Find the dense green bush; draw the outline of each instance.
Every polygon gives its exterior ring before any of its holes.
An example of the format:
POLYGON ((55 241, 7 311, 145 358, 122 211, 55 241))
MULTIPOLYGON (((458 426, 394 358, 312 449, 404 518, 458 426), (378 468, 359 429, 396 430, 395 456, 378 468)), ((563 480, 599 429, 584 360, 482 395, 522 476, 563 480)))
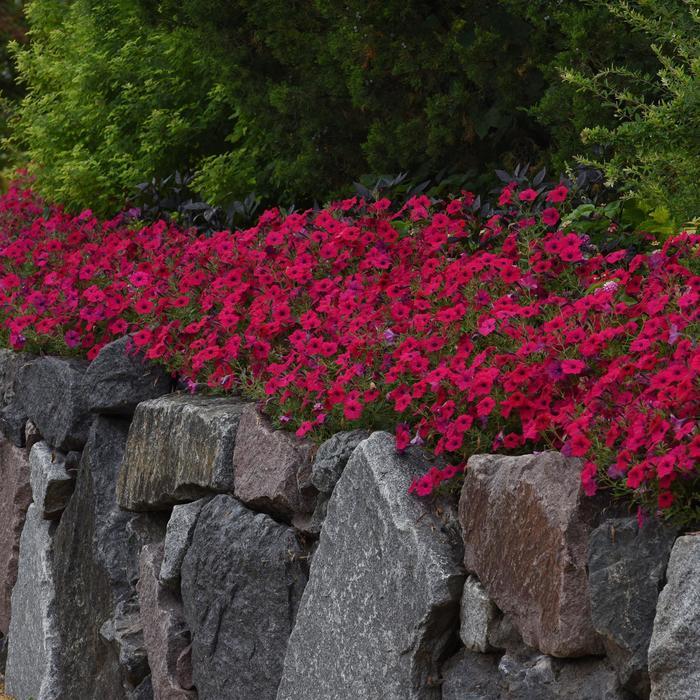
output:
MULTIPOLYGON (((22 91, 16 80, 16 74, 15 67, 8 49, 10 42, 23 42, 25 38, 25 25, 22 11, 23 7, 23 0, 0 0, 0 140, 8 135, 8 122, 13 112, 16 100, 21 97, 22 91)), ((9 149, 4 149, 0 145, 0 185, 2 181, 2 171, 7 165, 13 154, 9 149)))
POLYGON ((177 28, 144 28, 144 17, 137 3, 131 0, 102 2, 50 0, 38 0, 28 5, 32 43, 18 54, 19 69, 29 91, 21 107, 16 126, 16 139, 24 145, 39 176, 39 186, 54 198, 74 206, 82 205, 105 211, 121 201, 123 193, 150 173, 168 171, 182 163, 222 149, 227 110, 213 90, 216 65, 211 63, 209 52, 196 51, 188 31, 177 28))
POLYGON ((15 138, 41 176, 37 184, 44 194, 75 207, 86 206, 107 211, 139 182, 180 169, 192 170, 200 195, 217 204, 242 198, 253 189, 267 199, 307 203, 346 190, 350 181, 365 173, 389 173, 408 170, 415 179, 438 172, 485 172, 495 165, 514 166, 517 162, 550 163, 559 168, 582 149, 578 136, 582 126, 614 126, 613 110, 603 111, 558 78, 564 65, 591 73, 624 58, 642 70, 655 64, 646 38, 616 28, 607 9, 575 2, 444 0, 428 4, 412 0, 314 0, 221 2, 214 0, 33 0, 28 9, 33 42, 18 54, 20 72, 29 90, 16 123, 15 138))
POLYGON ((22 0, 0 0, 0 93, 7 98, 17 97, 20 91, 15 81, 15 68, 8 51, 8 45, 10 41, 24 41, 25 29, 22 12, 23 4, 22 0))
POLYGON ((602 126, 584 129, 584 141, 602 147, 599 162, 612 182, 636 196, 643 211, 651 211, 658 225, 667 223, 670 230, 680 227, 691 218, 700 217, 700 189, 698 182, 700 171, 700 0, 649 0, 643 3, 618 0, 607 4, 611 11, 637 32, 648 36, 661 66, 656 75, 645 75, 637 71, 614 67, 592 75, 570 70, 565 77, 587 97, 593 96, 616 111, 616 127, 602 126))

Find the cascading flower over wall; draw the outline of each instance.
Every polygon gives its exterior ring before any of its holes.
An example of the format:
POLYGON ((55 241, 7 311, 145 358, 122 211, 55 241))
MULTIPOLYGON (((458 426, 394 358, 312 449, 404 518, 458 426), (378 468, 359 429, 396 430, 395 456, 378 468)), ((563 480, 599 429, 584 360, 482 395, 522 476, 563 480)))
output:
POLYGON ((396 214, 387 199, 371 203, 355 198, 303 213, 265 212, 254 228, 205 237, 163 221, 139 228, 123 216, 101 222, 88 211, 73 217, 38 200, 30 190, 16 185, 0 201, 0 316, 5 342, 15 349, 95 356, 105 343, 130 332, 136 347, 189 381, 217 391, 243 391, 260 399, 276 423, 304 437, 362 425, 395 430, 397 450, 423 443, 441 458, 416 479, 411 489, 422 497, 459 474, 472 453, 488 451, 519 453, 552 447, 582 460, 582 484, 589 495, 601 487, 686 520, 700 517, 700 355, 698 351, 699 235, 684 232, 648 254, 600 253, 586 237, 559 225, 567 208, 567 187, 519 190, 513 182, 500 195, 501 214, 483 220, 470 193, 437 205, 425 197, 415 197, 396 214))

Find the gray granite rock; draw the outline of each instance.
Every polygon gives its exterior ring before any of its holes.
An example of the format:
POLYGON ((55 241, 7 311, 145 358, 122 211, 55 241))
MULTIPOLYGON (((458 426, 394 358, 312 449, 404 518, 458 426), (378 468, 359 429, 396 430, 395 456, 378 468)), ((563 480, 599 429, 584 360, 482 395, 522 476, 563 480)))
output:
POLYGON ((474 653, 463 649, 444 664, 442 674, 442 700, 631 700, 631 696, 618 689, 614 668, 604 659, 591 658, 573 659, 558 659, 523 648, 517 652, 503 655, 474 653))
POLYGON ((139 559, 140 551, 145 545, 155 543, 163 543, 166 535, 167 525, 170 513, 156 511, 154 512, 127 512, 128 518, 126 524, 127 546, 130 561, 135 563, 135 569, 129 568, 130 582, 135 583, 138 579, 140 570, 139 559))
POLYGON ((444 664, 442 671, 442 700, 505 700, 506 687, 498 670, 498 655, 477 653, 463 649, 444 664))
POLYGON ((165 532, 165 521, 155 515, 124 512, 116 501, 116 484, 120 468, 125 458, 126 443, 129 427, 128 421, 117 418, 98 417, 91 432, 90 442, 83 454, 81 465, 81 475, 89 472, 92 492, 84 506, 93 508, 95 521, 94 544, 93 554, 97 562, 106 574, 116 599, 133 597, 135 583, 139 575, 139 564, 138 559, 141 547, 149 542, 163 539, 165 532))
POLYGON ((123 700, 143 679, 148 672, 143 634, 135 594, 135 584, 139 576, 138 557, 142 546, 149 541, 164 537, 164 526, 151 521, 150 516, 125 512, 119 509, 115 496, 115 486, 127 439, 128 424, 126 420, 98 416, 93 425, 83 455, 74 493, 58 525, 55 544, 56 602, 62 611, 60 634, 62 649, 61 671, 64 686, 70 698, 99 698, 103 700, 123 700))
POLYGON ((461 495, 459 510, 465 545, 465 568, 476 574, 489 596, 502 611, 510 616, 527 645, 554 656, 571 657, 601 654, 604 646, 592 623, 587 576, 588 542, 596 514, 595 503, 584 495, 581 485, 579 460, 566 458, 557 452, 544 452, 539 454, 519 456, 477 455, 470 458, 461 495))
POLYGON ((287 431, 274 430, 270 422, 251 405, 242 415, 233 456, 236 497, 251 508, 270 514, 277 518, 289 521, 301 514, 309 515, 313 512, 316 490, 311 481, 311 461, 315 447, 309 441, 301 440, 287 431))
POLYGON ((213 492, 232 492, 234 483, 232 456, 241 413, 247 404, 236 398, 220 398, 175 394, 143 402, 137 407, 130 430, 126 451, 117 486, 118 503, 127 510, 169 510, 172 505, 197 499, 213 492))
POLYGON ((505 654, 501 659, 498 666, 502 681, 507 690, 502 697, 509 700, 630 700, 630 695, 619 689, 614 669, 606 659, 591 658, 567 659, 560 659, 530 651, 522 654, 505 654))
POLYGON ((86 407, 86 397, 83 384, 83 377, 88 365, 87 361, 52 357, 41 357, 20 366, 13 386, 18 400, 47 443, 56 449, 66 452, 75 449, 79 450, 86 442, 91 419, 86 407))
POLYGON ((25 446, 27 417, 27 413, 23 406, 16 400, 15 400, 0 409, 0 432, 16 446, 20 447, 25 446))
POLYGON ((164 552, 160 574, 160 582, 174 591, 179 591, 181 566, 187 550, 191 543, 196 523, 202 508, 210 499, 206 497, 190 503, 175 506, 168 522, 164 545, 164 552))
POLYGON ((17 372, 20 366, 31 360, 35 359, 35 355, 14 351, 3 347, 0 351, 0 406, 4 406, 11 402, 15 395, 14 388, 14 384, 17 372))
POLYGON ((675 536, 675 531, 650 520, 640 529, 636 518, 609 519, 593 531, 590 538, 588 564, 592 619, 595 628, 602 636, 607 654, 617 670, 620 683, 641 697, 648 697, 650 689, 647 667, 647 651, 652 632, 658 594, 665 576, 666 567, 675 536))
POLYGON ((14 446, 8 439, 0 438, 0 633, 7 634, 9 628, 11 595, 17 576, 20 540, 27 510, 32 500, 29 463, 25 450, 14 446))
POLYGON ((311 480, 313 484, 321 493, 330 495, 356 447, 371 435, 371 430, 354 430, 337 433, 320 445, 315 455, 311 470, 311 480))
POLYGON ((46 442, 40 441, 33 446, 29 458, 31 471, 30 476, 33 500, 45 519, 58 519, 68 503, 73 492, 74 484, 74 478, 66 469, 65 455, 50 448, 46 442))
POLYGON ((489 631, 499 619, 499 611, 479 582, 477 578, 470 574, 465 582, 460 608, 460 636, 466 648, 471 651, 485 653, 492 650, 489 641, 489 631))
POLYGON ((138 584, 139 607, 155 697, 173 700, 196 700, 198 693, 182 688, 178 678, 178 661, 183 653, 190 645, 190 634, 184 619, 182 604, 173 592, 163 587, 159 581, 163 552, 162 545, 150 544, 142 549, 140 559, 141 574, 138 584))
POLYGON ((56 700, 65 697, 58 670, 63 651, 59 635, 60 619, 60 608, 55 601, 55 580, 52 569, 55 524, 42 518, 40 510, 32 504, 28 510, 21 540, 18 577, 12 596, 12 612, 9 633, 9 645, 5 680, 6 692, 17 699, 56 700))
POLYGON ((201 700, 219 700, 253 698, 260 700, 274 699, 281 674, 287 641, 292 628, 298 603, 306 581, 303 551, 292 529, 277 523, 267 516, 250 511, 232 497, 219 495, 203 507, 182 566, 181 587, 186 619, 192 635, 192 651, 193 679, 201 700))
POLYGON ((329 494, 319 493, 316 498, 313 513, 303 513, 295 514, 291 519, 292 526, 304 536, 312 539, 316 539, 320 533, 324 523, 330 498, 329 494))
POLYGON ((326 517, 328 503, 334 487, 354 450, 360 442, 372 435, 370 430, 355 430, 337 433, 320 445, 312 463, 310 479, 312 484, 319 492, 315 500, 313 512, 309 514, 298 514, 292 520, 292 525, 305 534, 314 537, 319 535, 326 517))
POLYGON ((427 503, 408 494, 412 476, 425 460, 413 451, 398 456, 392 435, 376 432, 356 448, 333 492, 318 548, 312 560, 310 577, 288 647, 277 700, 325 700, 329 698, 381 698, 385 700, 440 699, 439 663, 458 633, 459 603, 464 581, 460 535, 448 513, 443 518, 431 510, 427 503))
POLYGON ((122 688, 118 689, 116 680, 114 689, 120 698, 122 691, 126 691, 127 698, 134 686, 139 686, 144 678, 150 671, 143 627, 141 618, 138 597, 118 601, 110 617, 99 629, 99 637, 104 644, 100 646, 101 653, 103 647, 107 649, 110 656, 118 662, 118 675, 122 682, 122 688))
POLYGON ((14 389, 14 384, 17 373, 21 366, 34 359, 33 355, 15 352, 7 349, 0 349, 0 432, 13 444, 18 447, 23 447, 25 443, 25 425, 27 421, 27 416, 26 412, 16 397, 14 389))
POLYGON ((700 535, 694 534, 678 538, 672 549, 667 571, 667 582, 659 596, 648 655, 652 700, 687 700, 700 698, 700 535))
POLYGON ((97 413, 109 415, 132 416, 139 403, 162 396, 172 390, 172 380, 164 368, 144 359, 143 354, 137 351, 129 337, 126 336, 104 346, 86 371, 84 379, 88 410, 97 413))

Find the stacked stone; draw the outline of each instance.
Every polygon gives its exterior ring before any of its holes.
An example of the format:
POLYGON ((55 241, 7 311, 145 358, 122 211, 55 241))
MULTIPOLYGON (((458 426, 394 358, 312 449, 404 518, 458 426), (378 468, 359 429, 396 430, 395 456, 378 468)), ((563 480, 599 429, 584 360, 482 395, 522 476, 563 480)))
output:
POLYGON ((432 466, 429 456, 414 448, 398 454, 392 435, 357 430, 336 434, 318 448, 272 426, 253 406, 238 399, 171 393, 171 378, 130 351, 128 338, 106 346, 93 362, 3 354, 0 362, 0 548, 0 661, 7 652, 6 690, 18 700, 67 698, 227 700, 404 700, 697 699, 700 695, 700 588, 700 537, 677 533, 657 523, 610 517, 580 491, 580 463, 553 452, 517 457, 475 456, 470 460, 458 508, 448 498, 418 499, 407 493, 411 478, 432 466))
POLYGON ((5 667, 7 651, 7 636, 10 624, 11 596, 17 577, 21 534, 32 498, 29 460, 26 445, 27 416, 14 393, 15 378, 22 366, 32 360, 32 356, 12 352, 8 350, 0 350, 0 460, 0 673, 5 667))
POLYGON ((446 504, 438 505, 419 500, 407 493, 414 473, 425 468, 425 456, 416 450, 398 456, 393 436, 379 432, 359 443, 340 475, 327 505, 327 513, 284 663, 284 671, 277 696, 278 700, 339 698, 429 699, 440 699, 440 664, 454 643, 464 577, 461 565, 462 549, 455 512, 446 504))
POLYGON ((23 438, 2 443, 3 488, 0 517, 7 518, 3 587, 3 648, 7 647, 6 690, 17 698, 165 698, 276 697, 289 635, 308 576, 309 552, 305 536, 290 525, 310 520, 318 492, 311 482, 314 447, 274 429, 241 399, 171 394, 172 381, 165 373, 134 355, 126 338, 105 347, 93 362, 5 355, 4 414, 21 423, 23 438))
POLYGON ((136 698, 147 681, 149 671, 138 614, 135 586, 140 548, 165 528, 154 519, 123 512, 116 504, 115 488, 132 412, 139 401, 171 391, 171 379, 164 371, 147 364, 130 349, 127 337, 106 347, 93 362, 3 352, 0 358, 0 499, 0 629, 5 637, 5 690, 18 700, 75 697, 136 698))
POLYGON ((301 482, 311 463, 310 445, 271 428, 250 406, 236 399, 175 395, 141 403, 134 418, 117 487, 117 499, 123 508, 144 511, 171 509, 164 543, 142 549, 139 593, 141 612, 155 698, 275 698, 286 647, 307 577, 308 553, 298 533, 288 524, 299 509, 311 503, 301 482), (261 476, 254 488, 242 485, 246 470, 258 464, 261 476), (245 505, 255 500, 257 513, 245 505))
MULTIPOLYGON (((580 463, 552 451, 523 457, 475 456, 469 460, 459 508, 465 547, 465 568, 469 573, 462 598, 460 635, 464 647, 443 666, 443 699, 478 698, 617 700, 700 697, 700 682, 695 675, 682 692, 668 693, 648 672, 654 669, 652 631, 664 625, 657 607, 676 533, 652 520, 640 525, 635 518, 606 518, 600 503, 583 496, 580 481, 580 463)), ((675 670, 689 661, 675 660, 675 670)), ((695 595, 696 616, 700 612, 695 595)))

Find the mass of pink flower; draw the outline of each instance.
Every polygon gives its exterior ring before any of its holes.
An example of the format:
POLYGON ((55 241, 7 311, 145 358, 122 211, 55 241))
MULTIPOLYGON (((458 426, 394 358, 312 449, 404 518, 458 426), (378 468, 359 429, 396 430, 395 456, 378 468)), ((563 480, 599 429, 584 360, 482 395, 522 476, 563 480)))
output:
POLYGON ((163 221, 138 227, 123 216, 102 222, 88 211, 74 217, 42 202, 29 190, 15 185, 0 201, 0 322, 5 343, 15 349, 95 356, 103 345, 128 333, 147 357, 162 363, 191 383, 222 391, 243 391, 260 398, 275 421, 302 436, 364 426, 394 430, 397 450, 423 444, 441 457, 439 464, 418 475, 411 489, 424 496, 462 471, 469 455, 479 452, 525 453, 552 447, 581 460, 583 486, 589 495, 602 486, 663 510, 698 508, 700 476, 700 354, 698 350, 700 235, 684 232, 647 254, 599 253, 586 237, 560 225, 567 206, 567 187, 519 191, 513 182, 498 199, 504 213, 485 220, 475 213, 470 192, 436 206, 427 197, 415 197, 396 214, 386 199, 371 204, 355 198, 303 213, 265 212, 253 228, 205 236, 163 221))

